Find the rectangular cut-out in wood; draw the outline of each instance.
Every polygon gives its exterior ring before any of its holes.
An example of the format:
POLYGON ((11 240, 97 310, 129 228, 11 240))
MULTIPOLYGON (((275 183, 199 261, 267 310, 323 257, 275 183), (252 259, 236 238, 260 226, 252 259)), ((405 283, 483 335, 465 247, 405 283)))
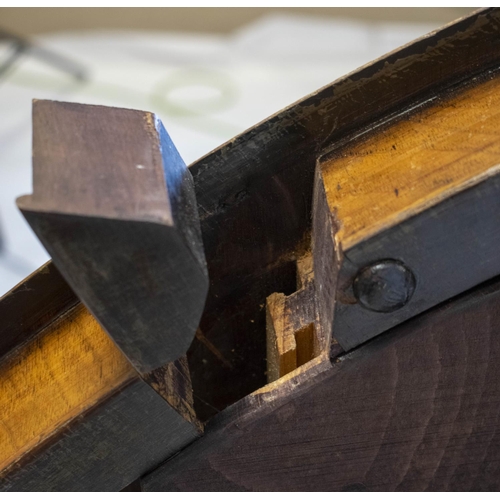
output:
MULTIPOLYGON (((202 218, 202 228, 212 280, 210 295, 202 324, 189 356, 204 414, 222 409, 265 382, 265 345, 262 341, 265 318, 265 298, 277 290, 288 297, 296 289, 293 261, 304 249, 303 243, 310 227, 313 173, 317 156, 349 135, 372 128, 379 118, 434 95, 446 86, 487 67, 499 64, 498 11, 487 10, 448 27, 375 62, 304 99, 198 161, 193 167, 202 218)), ((384 463, 383 458, 400 459, 399 445, 409 442, 400 424, 411 420, 394 418, 393 427, 383 426, 389 419, 376 419, 385 408, 421 411, 419 398, 427 385, 416 386, 408 405, 408 382, 418 382, 430 372, 429 364, 419 371, 419 362, 433 361, 434 373, 449 375, 447 363, 459 359, 461 363, 477 348, 473 343, 458 351, 455 337, 448 344, 452 354, 435 362, 435 335, 424 339, 434 345, 430 350, 417 343, 401 346, 401 356, 423 353, 422 359, 399 357, 400 351, 386 350, 367 367, 359 385, 354 383, 361 364, 350 365, 352 377, 342 378, 333 397, 324 381, 332 368, 327 358, 316 359, 226 410, 212 423, 203 443, 187 448, 166 466, 172 466, 168 482, 158 481, 150 488, 185 489, 258 489, 260 478, 263 489, 278 488, 281 479, 288 490, 294 486, 328 488, 333 479, 337 488, 350 490, 376 488, 386 473, 396 485, 404 473, 417 480, 403 485, 424 488, 420 473, 436 470, 436 476, 449 478, 455 465, 458 471, 449 487, 466 487, 468 479, 479 477, 485 480, 478 485, 497 485, 484 471, 496 471, 494 430, 468 433, 474 424, 467 412, 459 416, 456 433, 439 441, 450 444, 445 455, 435 452, 433 461, 422 464, 422 454, 435 451, 435 421, 449 425, 446 397, 425 414, 430 429, 423 450, 411 449, 406 457, 416 456, 416 468, 408 461, 384 463), (471 462, 456 460, 456 438, 470 434, 472 440, 493 436, 486 459, 481 459, 485 446, 476 446, 471 462), (376 464, 366 481, 348 475, 340 481, 338 472, 346 463, 347 473, 357 472, 358 462, 376 464), (358 446, 366 437, 365 426, 378 424, 372 447, 358 446), (259 441, 255 419, 268 417, 263 426, 271 430, 259 441), (234 442, 228 433, 246 438, 241 449, 233 449, 234 442), (332 462, 329 450, 339 451, 352 432, 356 440, 348 442, 332 462), (362 453, 355 465, 343 460, 354 451, 362 453), (284 463, 275 461, 279 450, 288 450, 284 463), (400 379, 404 381, 396 394, 389 389, 400 379), (304 407, 289 402, 296 397, 304 398, 304 407), (378 378, 380 368, 395 367, 395 375, 387 368, 378 378), (228 447, 218 454, 214 452, 221 444, 228 447), (328 440, 336 431, 342 434, 335 440, 328 440), (394 358, 408 361, 395 366, 394 358), (263 472, 257 469, 263 464, 267 467, 263 472), (206 457, 209 446, 214 453, 206 457)), ((490 422, 495 418, 495 395, 485 394, 476 414, 490 422)), ((322 262, 334 268, 325 285, 336 283, 335 270, 337 254, 332 244, 321 256, 322 262)), ((483 386, 469 384, 459 395, 466 411, 471 400, 466 398, 481 393, 483 386)), ((486 354, 482 351, 479 364, 469 367, 472 379, 485 364, 486 354)), ((332 227, 332 220, 322 220, 322 228, 332 227)), ((452 385, 460 388, 459 379, 451 376, 452 385)), ((441 384, 430 396, 445 392, 441 384)), ((472 451, 467 447, 460 455, 465 458, 472 451)), ((484 338, 475 336, 474 340, 485 346, 484 338)), ((374 353, 363 346, 361 355, 374 353)), ((417 433, 414 441, 420 443, 421 434, 417 433)), ((462 327, 461 317, 455 327, 462 327)))
POLYGON ((35 101, 33 105, 33 195, 18 199, 18 206, 53 258, 54 262, 73 289, 140 372, 146 373, 184 355, 194 337, 203 308, 208 285, 208 279, 192 179, 189 172, 161 123, 153 114, 132 110, 47 101, 35 101))
POLYGON ((500 489, 500 435, 498 429, 500 386, 500 283, 498 279, 445 305, 441 305, 379 337, 330 363, 323 361, 303 373, 275 382, 229 408, 212 423, 211 432, 143 479, 142 484, 145 491, 496 491, 500 489))
POLYGON ((497 73, 488 73, 464 86, 442 92, 439 99, 400 115, 391 123, 378 127, 368 134, 332 152, 318 162, 314 232, 315 274, 320 277, 316 287, 321 305, 321 312, 331 324, 333 314, 333 335, 344 350, 349 350, 403 321, 500 273, 498 254, 500 234, 500 77, 497 73), (399 291, 391 284, 370 278, 364 291, 355 290, 363 271, 375 273, 373 266, 386 262, 398 262, 409 271, 408 300, 396 309, 386 311, 365 297, 379 293, 372 287, 385 287, 397 300, 399 291), (325 280, 332 279, 338 274, 336 283, 329 287, 325 280), (326 261, 321 255, 335 255, 326 261))
POLYGON ((267 382, 273 382, 293 371, 319 355, 325 349, 326 341, 322 336, 317 320, 314 295, 312 257, 311 252, 307 254, 297 261, 297 291, 287 297, 282 293, 274 293, 267 298, 266 305, 267 367, 267 382))

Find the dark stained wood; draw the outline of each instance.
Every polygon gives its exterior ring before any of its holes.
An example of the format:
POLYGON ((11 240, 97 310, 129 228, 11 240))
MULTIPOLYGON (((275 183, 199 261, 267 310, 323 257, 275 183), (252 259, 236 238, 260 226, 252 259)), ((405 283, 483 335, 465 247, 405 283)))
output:
MULTIPOLYGON (((378 125, 378 121, 399 113, 409 105, 436 95, 441 89, 498 63, 500 52, 498 34, 499 12, 489 10, 462 21, 374 63, 322 90, 246 133, 192 166, 202 217, 202 229, 211 277, 211 290, 200 331, 189 353, 189 364, 194 377, 195 397, 199 411, 205 418, 265 383, 264 298, 275 291, 290 294, 295 291, 295 260, 309 244, 312 188, 316 155, 378 125)), ((325 427, 328 432, 335 432, 335 426, 328 426, 330 415, 327 411, 328 387, 320 382, 341 372, 322 357, 317 365, 259 392, 225 412, 210 426, 210 435, 203 439, 207 448, 191 447, 186 450, 186 457, 192 457, 192 449, 201 451, 191 468, 170 473, 168 488, 197 487, 205 481, 205 486, 225 488, 249 487, 248 482, 238 486, 235 476, 245 482, 245 467, 252 473, 260 459, 257 453, 230 473, 215 471, 219 464, 230 467, 242 464, 237 443, 238 436, 248 437, 258 417, 267 418, 272 430, 285 421, 284 433, 291 450, 302 443, 293 419, 297 409, 291 402, 290 394, 310 397, 305 406, 310 414, 300 417, 312 427, 315 414, 321 417, 315 427, 325 427), (206 462, 210 446, 214 446, 212 467, 206 462), (219 453, 217 446, 228 446, 230 453, 219 453)), ((357 400, 360 408, 349 408, 352 387, 343 383, 335 397, 349 410, 338 427, 349 437, 350 426, 362 423, 351 416, 356 409, 362 411, 366 403, 375 417, 380 416, 377 404, 368 405, 372 393, 367 389, 357 400)), ((281 431, 266 435, 267 447, 260 443, 266 467, 279 453, 281 431)), ((298 485, 290 465, 299 465, 299 452, 286 455, 287 487, 298 485)), ((307 485, 307 474, 332 477, 330 463, 319 462, 319 470, 310 461, 303 483, 307 485)), ((365 386, 380 390, 381 379, 373 376, 379 368, 373 364, 365 386)), ((267 466, 265 477, 274 474, 278 483, 283 476, 280 471, 267 466)), ((363 489, 366 484, 350 482, 345 489, 363 489)), ((256 450, 249 438, 241 449, 256 450)), ((332 448, 338 447, 342 438, 334 437, 332 448)), ((452 351, 461 361, 467 353, 452 351)), ((170 467, 181 461, 183 453, 170 467)), ((417 380, 423 374, 415 371, 417 380)), ((376 425, 384 425, 375 418, 376 425)))
POLYGON ((320 170, 318 167, 315 174, 313 208, 312 253, 313 257, 313 269, 317 270, 314 281, 315 300, 318 317, 318 327, 324 340, 323 346, 331 345, 332 354, 337 354, 342 350, 331 334, 333 325, 335 306, 332 302, 332 297, 337 298, 337 283, 341 257, 338 244, 334 239, 338 229, 337 224, 326 202, 325 187, 320 174, 320 170))
POLYGON ((121 490, 121 492, 138 492, 142 491, 141 488, 140 483, 140 479, 137 479, 121 490))
POLYGON ((293 293, 293 265, 287 265, 304 251, 303 241, 309 241, 314 171, 318 155, 352 137, 377 126, 380 120, 398 114, 409 106, 436 96, 445 87, 470 78, 476 73, 500 63, 500 13, 496 10, 486 10, 459 21, 375 61, 300 101, 227 143, 192 165, 190 169, 194 178, 210 280, 210 289, 200 327, 204 336, 219 353, 219 357, 212 354, 205 344, 196 339, 188 354, 198 412, 204 419, 265 384, 266 360, 264 299, 274 292, 293 293))
POLYGON ((497 279, 389 331, 350 353, 337 358, 327 367, 324 361, 308 371, 249 396, 216 417, 202 439, 143 479, 143 489, 147 491, 394 491, 499 491, 500 480, 500 283, 497 279))
POLYGON ((33 196, 18 198, 18 205, 67 281, 139 371, 146 373, 184 355, 194 336, 203 309, 208 283, 195 198, 191 176, 159 120, 152 114, 139 111, 47 101, 35 101, 33 113, 33 165, 34 177, 33 196))
MULTIPOLYGON (((318 180, 315 186, 314 231, 313 239, 318 281, 316 288, 326 329, 334 316, 332 328, 334 339, 347 351, 403 321, 500 273, 500 261, 497 257, 500 240, 500 140, 500 77, 498 72, 487 72, 465 85, 441 92, 438 98, 421 107, 414 107, 372 133, 339 148, 318 161, 318 180), (393 311, 380 312, 363 306, 357 298, 354 284, 357 275, 362 269, 387 259, 402 262, 409 269, 416 282, 415 292, 406 305, 393 311), (325 230, 325 219, 330 226, 325 230)), ((393 300, 398 297, 397 289, 392 289, 393 300)))
POLYGON ((157 392, 188 422, 192 424, 195 429, 202 433, 203 427, 197 419, 194 409, 194 405, 192 387, 186 355, 177 360, 157 369, 143 377, 146 382, 157 392))
POLYGON ((189 424, 148 385, 140 379, 134 381, 119 391, 103 404, 82 415, 62 429, 51 441, 45 443, 35 456, 29 456, 0 474, 0 487, 1 491, 119 491, 197 438, 199 434, 195 427, 189 424))
POLYGON ((343 296, 336 302, 333 336, 345 350, 349 350, 388 329, 445 300, 500 274, 499 246, 500 242, 500 176, 497 175, 450 198, 422 213, 393 227, 349 250, 346 254, 346 260, 339 277, 339 289, 343 290, 343 296), (417 283, 414 294, 404 307, 391 313, 377 313, 349 300, 352 281, 358 271, 367 265, 395 255, 412 270, 417 283))
POLYGON ((21 345, 42 329, 49 323, 76 304, 79 300, 57 270, 51 261, 42 266, 0 299, 0 316, 1 320, 0 347, 0 359, 6 355, 9 351, 21 345))

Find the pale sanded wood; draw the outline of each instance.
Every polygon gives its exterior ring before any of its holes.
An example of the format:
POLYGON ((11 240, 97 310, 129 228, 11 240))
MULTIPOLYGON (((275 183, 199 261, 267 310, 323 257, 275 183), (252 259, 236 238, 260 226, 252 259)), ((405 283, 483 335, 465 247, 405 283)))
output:
POLYGON ((292 371, 297 367, 296 360, 296 344, 294 335, 288 326, 287 317, 285 311, 287 297, 281 293, 275 293, 268 297, 266 301, 266 325, 267 347, 267 378, 268 382, 272 382, 278 379, 282 376, 292 371))
POLYGON ((138 376, 135 370, 83 305, 78 305, 50 325, 26 346, 14 352, 0 364, 0 471, 41 443, 63 425, 117 389, 138 376))
POLYGON ((496 76, 482 84, 472 87, 452 98, 438 102, 419 113, 410 114, 386 129, 342 150, 320 164, 329 207, 339 225, 337 237, 344 251, 405 219, 426 209, 468 186, 476 184, 485 178, 499 172, 500 142, 500 78, 496 76))
POLYGON ((267 381, 271 383, 288 374, 320 354, 325 345, 319 334, 314 299, 312 255, 309 253, 297 261, 297 291, 288 296, 282 293, 275 293, 267 297, 266 304, 267 367, 267 381))

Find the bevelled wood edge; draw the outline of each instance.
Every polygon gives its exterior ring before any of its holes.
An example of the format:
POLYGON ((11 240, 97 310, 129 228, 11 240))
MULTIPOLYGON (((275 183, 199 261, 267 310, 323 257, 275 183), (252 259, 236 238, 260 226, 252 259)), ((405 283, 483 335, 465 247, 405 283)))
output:
POLYGON ((142 380, 136 379, 109 396, 106 400, 71 422, 34 454, 29 456, 2 474, 0 485, 1 491, 118 491, 168 458, 185 447, 199 437, 199 432, 142 380))
POLYGON ((128 221, 26 211, 24 215, 70 285, 139 372, 144 374, 163 366, 185 354, 193 339, 204 304, 208 281, 205 270, 200 268, 187 248, 181 235, 172 227, 141 221, 128 221))
POLYGON ((193 340, 203 309, 208 286, 208 279, 192 177, 160 121, 150 113, 125 109, 46 101, 34 101, 33 166, 34 184, 33 195, 18 198, 18 206, 70 285, 140 373, 148 373, 184 355, 193 340))

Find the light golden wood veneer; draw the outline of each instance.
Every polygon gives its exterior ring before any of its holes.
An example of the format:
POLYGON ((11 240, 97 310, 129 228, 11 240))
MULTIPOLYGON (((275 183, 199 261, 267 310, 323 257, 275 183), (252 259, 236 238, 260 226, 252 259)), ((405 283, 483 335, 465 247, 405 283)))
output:
POLYGON ((421 112, 409 116, 359 142, 353 146, 344 147, 340 154, 320 164, 328 203, 339 225, 339 230, 336 236, 344 251, 362 241, 435 204, 459 190, 476 183, 500 170, 497 164, 500 153, 500 79, 497 77, 467 90, 448 100, 434 104, 421 112))
POLYGON ((84 306, 80 304, 51 324, 29 343, 0 364, 0 470, 17 460, 26 452, 38 445, 63 425, 136 376, 134 369, 84 306))

